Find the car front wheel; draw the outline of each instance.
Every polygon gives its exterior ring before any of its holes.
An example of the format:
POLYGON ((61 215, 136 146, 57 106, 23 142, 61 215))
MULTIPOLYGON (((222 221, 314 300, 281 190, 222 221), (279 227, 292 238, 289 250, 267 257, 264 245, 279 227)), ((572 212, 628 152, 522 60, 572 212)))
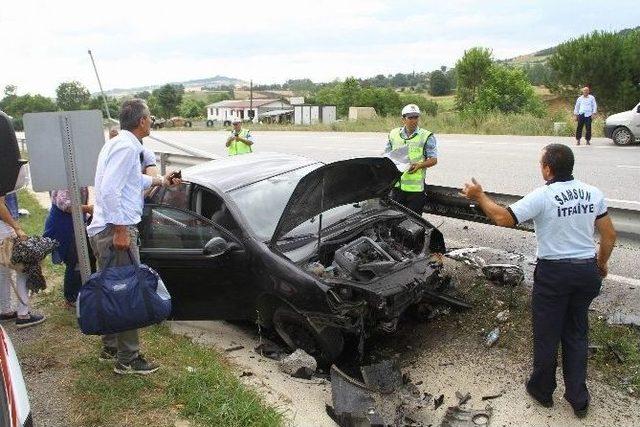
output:
POLYGON ((617 145, 630 145, 633 141, 633 136, 630 131, 626 128, 620 127, 613 132, 612 137, 613 142, 617 145))
POLYGON ((303 350, 314 357, 320 366, 328 366, 338 358, 342 352, 344 345, 344 339, 342 333, 337 328, 326 327, 320 331, 316 331, 305 317, 286 306, 281 306, 274 312, 273 319, 273 323, 277 332, 290 349, 294 351, 299 348, 303 350))

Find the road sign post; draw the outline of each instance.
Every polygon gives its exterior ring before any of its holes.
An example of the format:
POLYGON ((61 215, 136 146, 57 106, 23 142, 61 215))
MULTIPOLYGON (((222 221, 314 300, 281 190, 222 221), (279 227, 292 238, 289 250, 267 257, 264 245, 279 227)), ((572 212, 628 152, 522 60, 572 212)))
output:
POLYGON ((93 185, 98 154, 105 141, 102 125, 102 113, 98 110, 50 113, 30 113, 24 115, 25 136, 29 150, 33 190, 40 191, 68 189, 70 193, 75 241, 80 268, 83 284, 91 274, 87 241, 85 237, 85 226, 81 206, 80 187, 93 185))

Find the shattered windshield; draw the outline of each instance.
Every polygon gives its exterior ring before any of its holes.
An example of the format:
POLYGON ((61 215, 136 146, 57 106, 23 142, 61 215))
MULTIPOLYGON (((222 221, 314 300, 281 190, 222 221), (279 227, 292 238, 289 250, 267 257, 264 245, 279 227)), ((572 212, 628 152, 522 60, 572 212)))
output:
POLYGON ((228 192, 229 196, 235 201, 251 228, 261 241, 266 241, 270 239, 289 199, 301 178, 321 165, 315 164, 272 177, 238 189, 228 192))
MULTIPOLYGON (((319 166, 312 165, 270 178, 229 192, 230 197, 234 200, 247 220, 251 228, 261 241, 266 241, 270 240, 284 209, 300 179, 319 166)), ((380 209, 379 199, 372 200, 338 206, 323 212, 322 223, 323 230, 359 213, 380 209)), ((319 222, 319 214, 305 221, 283 236, 280 240, 317 237, 319 222)))

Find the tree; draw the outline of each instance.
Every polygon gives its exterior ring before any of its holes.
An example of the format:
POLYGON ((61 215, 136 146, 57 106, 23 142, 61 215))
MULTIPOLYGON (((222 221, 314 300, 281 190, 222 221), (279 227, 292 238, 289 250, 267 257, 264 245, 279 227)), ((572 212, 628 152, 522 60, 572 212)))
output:
POLYGON ((158 114, 164 117, 169 117, 177 115, 179 105, 181 104, 184 91, 184 85, 179 85, 167 84, 155 90, 151 93, 157 100, 157 114, 158 114))
MULTIPOLYGON (((107 97, 107 103, 109 111, 110 117, 113 119, 117 119, 119 115, 120 107, 120 102, 114 97, 107 97)), ((90 99, 88 106, 89 109, 94 109, 101 110, 103 118, 107 118, 104 105, 104 101, 102 96, 95 96, 90 99)))
POLYGON ((475 47, 464 52, 463 57, 458 60, 455 67, 457 84, 456 102, 457 108, 461 110, 474 102, 477 96, 480 87, 487 77, 492 65, 492 50, 480 47, 475 47))
POLYGON ((448 77, 443 70, 436 70, 431 73, 430 78, 429 93, 434 96, 439 96, 446 95, 450 94, 451 90, 451 83, 448 77))
POLYGON ((17 94, 17 86, 15 85, 6 85, 4 91, 5 97, 9 97, 16 96, 17 94))
POLYGON ((180 115, 189 118, 201 117, 204 115, 206 106, 205 102, 193 99, 184 99, 180 105, 179 109, 180 115))
POLYGON ((627 110, 633 107, 640 96, 640 36, 640 30, 636 30, 621 34, 606 32, 596 32, 570 40, 558 46, 549 60, 555 82, 549 88, 555 93, 573 98, 579 96, 579 88, 586 85, 590 85, 593 93, 597 98, 600 109, 613 112, 627 110))
POLYGON ((70 82, 64 82, 59 85, 56 90, 57 102, 58 106, 61 110, 66 111, 86 109, 88 106, 91 96, 88 90, 78 81, 72 81, 70 82))
POLYGON ((489 73, 480 87, 475 101, 471 105, 479 111, 499 111, 505 113, 529 113, 540 116, 544 113, 544 108, 542 103, 536 95, 523 70, 503 65, 494 64, 490 69, 489 73))
POLYGON ((349 107, 356 105, 361 88, 359 82, 353 77, 348 77, 339 87, 337 95, 338 95, 337 109, 339 115, 344 116, 348 115, 349 107))
POLYGON ((134 98, 138 98, 146 100, 151 96, 151 93, 149 91, 145 90, 141 92, 139 92, 134 94, 134 98))
POLYGON ((546 62, 536 62, 534 63, 525 63, 523 66, 523 70, 531 84, 537 86, 550 84, 551 80, 551 69, 546 62))

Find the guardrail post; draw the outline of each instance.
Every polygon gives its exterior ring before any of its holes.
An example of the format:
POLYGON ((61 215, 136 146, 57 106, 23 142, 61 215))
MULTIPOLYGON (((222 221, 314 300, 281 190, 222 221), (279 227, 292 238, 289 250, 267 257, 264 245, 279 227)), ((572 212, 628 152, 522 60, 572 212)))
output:
POLYGON ((169 153, 161 153, 160 156, 160 173, 163 177, 166 173, 166 168, 168 161, 168 157, 169 153))

